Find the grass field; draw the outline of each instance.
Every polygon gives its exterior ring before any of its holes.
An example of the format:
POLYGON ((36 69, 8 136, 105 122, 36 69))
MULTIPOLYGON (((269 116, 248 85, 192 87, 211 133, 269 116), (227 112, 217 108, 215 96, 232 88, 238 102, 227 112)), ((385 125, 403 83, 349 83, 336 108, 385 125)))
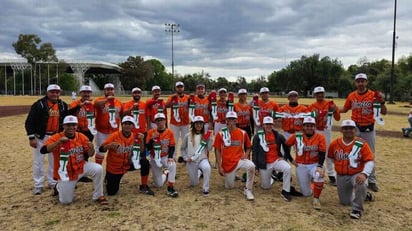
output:
MULTIPOLYGON (((212 171, 210 196, 204 198, 201 194, 201 187, 190 187, 185 167, 178 164, 176 188, 180 194, 178 198, 168 198, 164 188, 158 189, 152 187, 157 195, 152 197, 137 193, 140 180, 139 171, 134 171, 126 174, 118 195, 107 198, 111 205, 102 207, 91 201, 92 184, 79 183, 75 195, 74 203, 67 206, 60 205, 57 198, 50 196, 50 189, 38 196, 32 196, 32 150, 29 146, 24 129, 24 121, 27 115, 0 118, 0 128, 3 132, 1 136, 0 176, 0 222, 3 230, 155 230, 412 230, 412 174, 409 170, 412 164, 411 155, 411 138, 403 138, 400 131, 401 127, 407 126, 408 103, 398 102, 394 105, 388 105, 389 114, 384 116, 385 126, 377 126, 377 147, 376 168, 380 192, 376 193, 376 201, 365 205, 365 210, 361 220, 353 220, 349 218, 350 207, 339 206, 336 188, 326 184, 321 196, 322 209, 318 212, 311 207, 311 198, 295 198, 289 203, 280 198, 281 184, 276 182, 271 190, 261 190, 257 183, 254 190, 255 202, 246 201, 241 191, 243 187, 240 181, 236 182, 236 189, 226 191, 223 187, 223 180, 214 168, 212 171), (386 136, 384 131, 400 132, 398 137, 386 136)), ((0 96, 0 106, 15 105, 30 105, 40 97, 18 96, 0 96)), ((299 103, 310 104, 314 99, 301 99, 299 103)), ((337 106, 343 106, 344 99, 336 99, 337 106)), ((286 103, 287 99, 274 99, 280 103, 286 103)), ((120 97, 124 103, 131 97, 120 97)), ((70 102, 70 97, 63 97, 66 102, 70 102)), ((337 137, 339 133, 334 131, 332 136, 337 137)), ((342 118, 349 118, 349 114, 344 114, 342 118)), ((292 184, 297 185, 295 176, 292 184)), ((212 152, 211 160, 215 160, 212 152)))

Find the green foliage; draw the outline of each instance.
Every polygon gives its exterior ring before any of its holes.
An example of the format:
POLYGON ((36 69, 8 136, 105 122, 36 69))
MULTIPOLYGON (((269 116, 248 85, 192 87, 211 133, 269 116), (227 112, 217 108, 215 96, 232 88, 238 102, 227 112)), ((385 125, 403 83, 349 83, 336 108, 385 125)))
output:
POLYGON ((74 75, 66 73, 63 73, 59 78, 59 85, 62 89, 62 90, 67 92, 68 91, 77 91, 79 88, 80 87, 76 77, 74 75))
POLYGON ((35 34, 20 34, 17 41, 12 44, 17 54, 18 54, 27 59, 28 62, 33 65, 35 62, 42 61, 57 61, 57 58, 55 54, 55 50, 51 43, 45 43, 41 44, 41 39, 35 34))

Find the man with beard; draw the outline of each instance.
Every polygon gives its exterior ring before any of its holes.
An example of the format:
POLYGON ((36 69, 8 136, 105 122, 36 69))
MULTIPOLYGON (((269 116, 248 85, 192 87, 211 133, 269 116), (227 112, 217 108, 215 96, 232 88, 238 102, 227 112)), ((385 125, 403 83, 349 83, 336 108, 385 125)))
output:
MULTIPOLYGON (((167 120, 166 105, 164 101, 160 98, 161 94, 161 88, 156 85, 152 87, 152 98, 147 100, 146 103, 146 107, 147 127, 148 129, 152 129, 156 127, 155 119, 154 118, 157 113, 161 113, 165 114, 166 118, 166 122, 167 120)), ((166 125, 167 127, 167 122, 166 125)))

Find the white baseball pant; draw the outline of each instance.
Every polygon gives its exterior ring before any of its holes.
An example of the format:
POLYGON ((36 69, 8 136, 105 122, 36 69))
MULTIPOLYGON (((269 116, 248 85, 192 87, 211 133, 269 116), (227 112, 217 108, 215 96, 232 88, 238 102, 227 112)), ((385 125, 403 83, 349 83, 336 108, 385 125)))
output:
POLYGON ((317 167, 317 163, 313 164, 298 164, 298 167, 296 167, 296 174, 299 184, 301 192, 305 197, 313 195, 312 194, 312 190, 310 186, 311 182, 312 178, 314 182, 324 182, 324 178, 315 174, 317 167))
POLYGON ((186 164, 186 168, 188 172, 190 180, 190 184, 191 186, 195 186, 199 184, 199 177, 198 172, 199 168, 202 171, 203 175, 203 191, 205 192, 209 192, 210 183, 211 167, 209 162, 208 159, 203 159, 198 162, 189 162, 186 164))
POLYGON ((235 184, 235 182, 236 172, 240 169, 241 169, 247 173, 247 178, 245 186, 246 188, 247 189, 252 191, 253 189, 253 185, 255 174, 254 175, 255 170, 255 166, 253 162, 251 160, 245 159, 241 159, 236 167, 232 172, 226 173, 225 174, 225 188, 234 188, 235 184))
POLYGON ((171 163, 168 163, 168 156, 163 156, 165 157, 161 157, 161 160, 162 166, 160 167, 157 166, 154 159, 151 159, 150 161, 152 172, 154 182, 157 188, 158 187, 162 187, 165 182, 162 177, 163 173, 162 168, 166 168, 169 172, 168 174, 167 181, 173 183, 175 182, 176 170, 176 164, 175 162, 171 163))
MULTIPOLYGON (((176 125, 170 124, 170 128, 172 131, 174 135, 175 143, 176 145, 174 146, 177 147, 179 142, 179 139, 180 137, 182 141, 184 137, 189 131, 189 125, 178 126, 176 125)), ((176 158, 176 156, 177 148, 176 147, 173 155, 174 158, 176 158)))
POLYGON ((272 185, 271 184, 271 178, 273 170, 284 173, 283 174, 283 185, 282 189, 286 191, 286 192, 290 192, 291 169, 291 166, 284 160, 279 160, 279 159, 271 163, 267 163, 266 169, 259 169, 259 171, 261 182, 261 187, 264 189, 270 189, 272 185))
POLYGON ((53 189, 57 181, 53 179, 53 171, 54 159, 53 154, 49 153, 45 155, 40 153, 40 150, 44 143, 50 136, 46 135, 43 139, 34 138, 37 140, 37 147, 34 149, 33 154, 33 173, 34 187, 43 187, 44 179, 44 159, 46 155, 47 155, 48 159, 47 174, 48 186, 53 189))

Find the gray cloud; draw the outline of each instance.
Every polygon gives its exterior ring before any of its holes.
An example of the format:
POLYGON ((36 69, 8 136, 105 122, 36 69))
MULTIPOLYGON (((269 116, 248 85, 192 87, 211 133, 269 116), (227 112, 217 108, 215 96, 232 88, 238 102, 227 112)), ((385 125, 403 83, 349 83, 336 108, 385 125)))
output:
MULTIPOLYGON (((296 0, 292 1, 252 0, 169 1, 153 0, 128 1, 122 0, 116 2, 107 0, 67 1, 3 0, 2 5, 4 10, 0 16, 0 59, 17 57, 11 45, 15 41, 20 33, 33 33, 39 35, 43 42, 51 42, 55 48, 60 59, 73 60, 98 60, 110 62, 122 62, 129 56, 140 56, 159 59, 171 72, 171 34, 164 31, 164 23, 180 23, 180 32, 174 35, 175 68, 178 73, 183 74, 204 71, 210 73, 214 77, 224 76, 229 77, 244 76, 248 77, 265 76, 285 66, 291 61, 306 55, 318 54, 341 60, 345 66, 356 63, 359 59, 366 56, 370 60, 391 59, 393 19, 393 1, 350 0, 340 1, 314 0, 310 1, 296 0)), ((397 57, 411 54, 412 49, 411 14, 412 6, 404 1, 398 1, 397 34, 397 57)))

